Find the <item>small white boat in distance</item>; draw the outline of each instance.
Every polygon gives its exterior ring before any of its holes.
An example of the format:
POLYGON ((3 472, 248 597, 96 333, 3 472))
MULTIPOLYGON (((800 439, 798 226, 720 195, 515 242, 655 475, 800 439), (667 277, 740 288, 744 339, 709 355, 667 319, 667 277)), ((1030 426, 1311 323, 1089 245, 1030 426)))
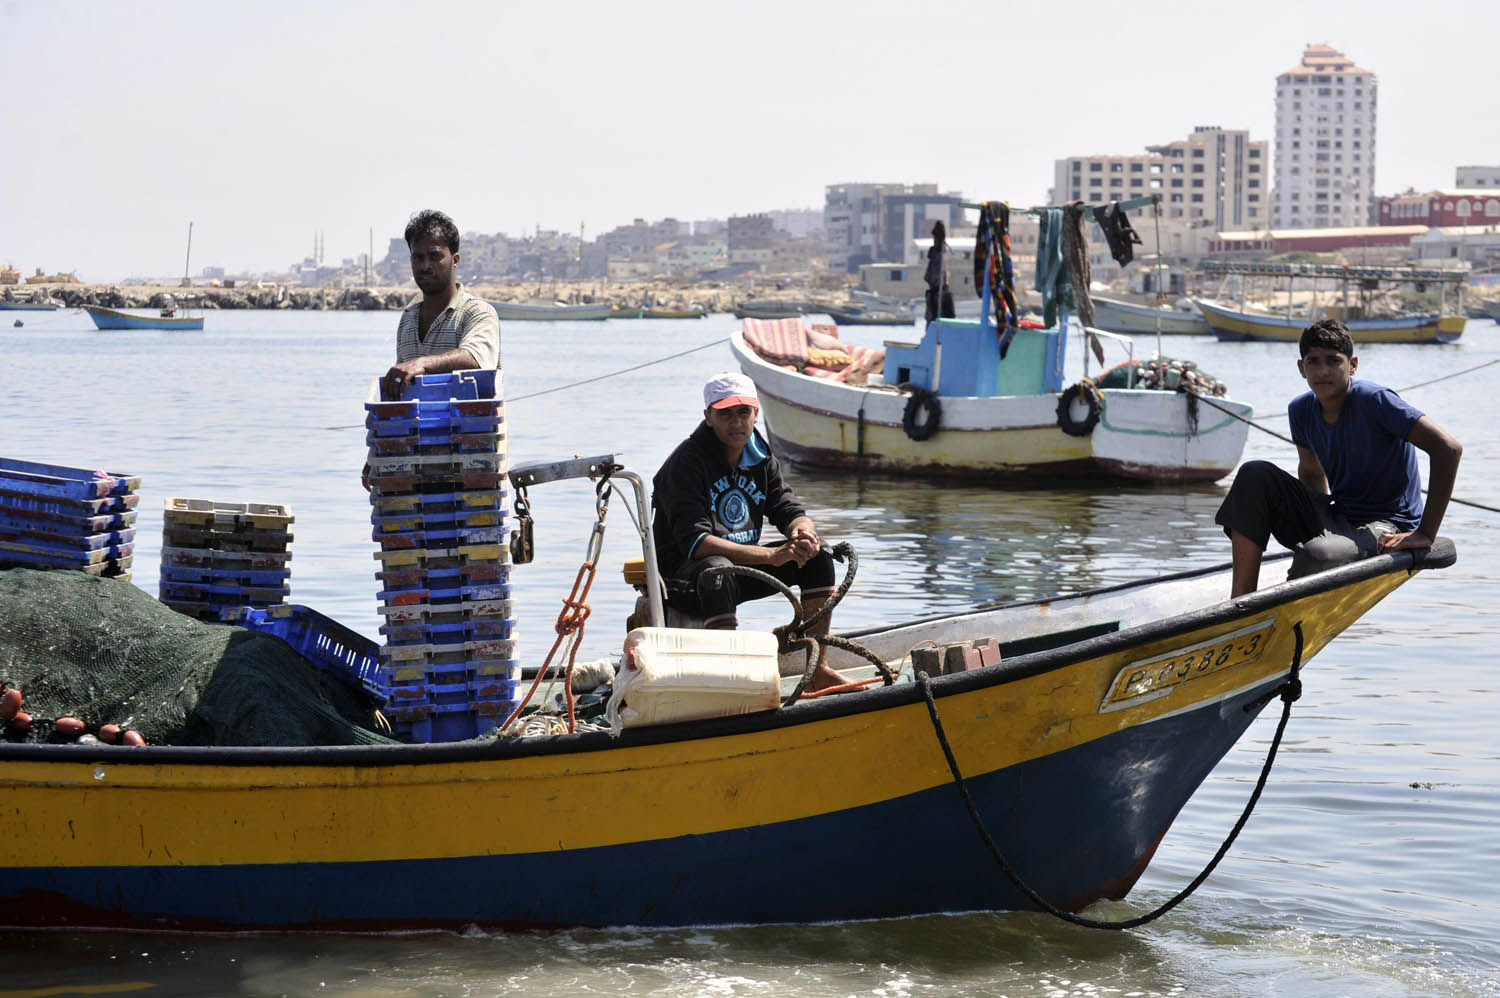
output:
POLYGON ((532 299, 524 303, 490 301, 501 320, 526 321, 587 321, 608 319, 612 308, 609 302, 571 304, 541 299, 532 299))
POLYGON ((1186 304, 1153 306, 1093 295, 1091 299, 1093 303, 1096 328, 1133 335, 1147 334, 1154 335, 1159 329, 1162 335, 1212 335, 1212 329, 1189 298, 1181 300, 1186 304))

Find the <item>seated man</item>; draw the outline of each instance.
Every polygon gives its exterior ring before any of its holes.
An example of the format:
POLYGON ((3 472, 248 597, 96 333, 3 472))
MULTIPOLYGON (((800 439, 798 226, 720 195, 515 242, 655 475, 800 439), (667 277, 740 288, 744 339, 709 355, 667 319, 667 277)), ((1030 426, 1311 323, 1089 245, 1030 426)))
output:
POLYGON ((1322 320, 1307 327, 1301 335, 1298 368, 1311 390, 1291 401, 1288 411, 1292 438, 1299 455, 1297 479, 1267 461, 1251 461, 1242 466, 1215 518, 1232 541, 1232 598, 1256 590, 1263 552, 1271 535, 1294 552, 1290 579, 1381 552, 1431 547, 1451 497, 1462 448, 1456 440, 1390 389, 1353 377, 1358 365, 1351 334, 1341 321, 1322 320), (1415 447, 1429 454, 1431 481, 1425 509, 1415 447))
MULTIPOLYGON (((669 456, 653 479, 654 536, 658 566, 664 578, 691 582, 697 605, 678 607, 701 612, 708 628, 735 629, 737 604, 776 592, 758 579, 706 570, 733 564, 753 567, 799 589, 805 617, 813 617, 835 590, 834 565, 797 496, 788 487, 766 440, 754 429, 759 409, 756 388, 746 376, 726 372, 709 379, 704 388, 704 421, 669 456), (780 544, 760 544, 763 519, 769 519, 787 539, 780 544)), ((827 665, 827 647, 822 647, 809 692, 845 683, 844 679, 827 665)), ((809 634, 828 634, 830 621, 825 617, 809 634)))

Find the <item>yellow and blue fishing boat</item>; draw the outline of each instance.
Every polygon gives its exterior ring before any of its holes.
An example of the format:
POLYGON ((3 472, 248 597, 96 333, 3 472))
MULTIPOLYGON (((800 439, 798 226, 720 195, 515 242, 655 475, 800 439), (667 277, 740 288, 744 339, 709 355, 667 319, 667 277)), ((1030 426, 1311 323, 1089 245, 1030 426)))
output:
MULTIPOLYGON (((1345 323, 1357 344, 1378 343, 1453 343, 1462 336, 1466 323, 1465 316, 1434 313, 1366 319, 1348 319, 1345 323)), ((1222 341, 1268 340, 1297 342, 1303 329, 1314 320, 1305 315, 1279 315, 1242 308, 1228 308, 1221 304, 1199 299, 1196 303, 1215 336, 1222 341)))
MULTIPOLYGON (((1381 555, 1229 600, 1228 566, 843 635, 878 661, 901 665, 932 649, 985 643, 990 664, 811 700, 735 716, 544 736, 437 744, 287 748, 0 744, 1 853, 0 924, 17 927, 101 927, 175 931, 452 929, 630 925, 666 926, 824 921, 1036 907, 1036 897, 1067 912, 1129 893, 1182 807, 1261 711, 1320 649, 1420 569, 1453 564, 1453 545, 1442 539, 1432 550, 1381 555), (830 863, 826 843, 870 843, 872 858, 919 843, 934 844, 911 863, 830 863), (983 826, 1027 893, 998 864, 975 822, 983 826)), ((848 670, 867 659, 836 646, 832 664, 848 670)))

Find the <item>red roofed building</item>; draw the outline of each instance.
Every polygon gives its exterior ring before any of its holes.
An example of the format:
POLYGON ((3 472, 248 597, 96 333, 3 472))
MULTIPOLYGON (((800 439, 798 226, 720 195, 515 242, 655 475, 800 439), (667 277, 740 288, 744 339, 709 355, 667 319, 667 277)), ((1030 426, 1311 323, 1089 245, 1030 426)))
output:
POLYGON ((1380 226, 1406 226, 1416 224, 1441 227, 1500 223, 1500 191, 1486 190, 1441 189, 1423 193, 1410 193, 1378 199, 1379 222, 1380 226))

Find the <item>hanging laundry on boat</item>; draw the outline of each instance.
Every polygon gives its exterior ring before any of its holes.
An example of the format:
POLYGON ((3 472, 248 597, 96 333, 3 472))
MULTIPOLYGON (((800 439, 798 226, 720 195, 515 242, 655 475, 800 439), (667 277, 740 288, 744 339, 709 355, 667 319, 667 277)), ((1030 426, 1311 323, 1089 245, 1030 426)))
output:
POLYGON ((983 202, 980 207, 980 219, 974 257, 976 286, 987 290, 993 305, 996 324, 999 331, 1000 356, 1004 360, 1018 325, 1018 312, 1015 295, 1013 266, 1010 254, 1009 224, 1009 205, 1004 202, 983 202))
POLYGON ((1088 288, 1091 280, 1087 243, 1083 228, 1083 220, 1086 207, 1082 201, 1069 204, 1064 210, 1062 241, 1068 282, 1072 285, 1076 312, 1094 356, 1102 366, 1104 359, 1102 343, 1092 329, 1095 324, 1094 311, 1088 288))
POLYGON ((924 322, 930 322, 937 318, 954 318, 956 313, 953 299, 949 285, 946 258, 946 231, 942 220, 934 221, 932 232, 933 243, 928 252, 928 261, 924 277, 927 286, 924 322))
POLYGON ((1100 205, 1093 208, 1094 221, 1099 224, 1109 246, 1112 258, 1123 267, 1133 260, 1132 244, 1142 245, 1142 238, 1132 227, 1125 211, 1119 207, 1118 201, 1105 205, 1100 205))

